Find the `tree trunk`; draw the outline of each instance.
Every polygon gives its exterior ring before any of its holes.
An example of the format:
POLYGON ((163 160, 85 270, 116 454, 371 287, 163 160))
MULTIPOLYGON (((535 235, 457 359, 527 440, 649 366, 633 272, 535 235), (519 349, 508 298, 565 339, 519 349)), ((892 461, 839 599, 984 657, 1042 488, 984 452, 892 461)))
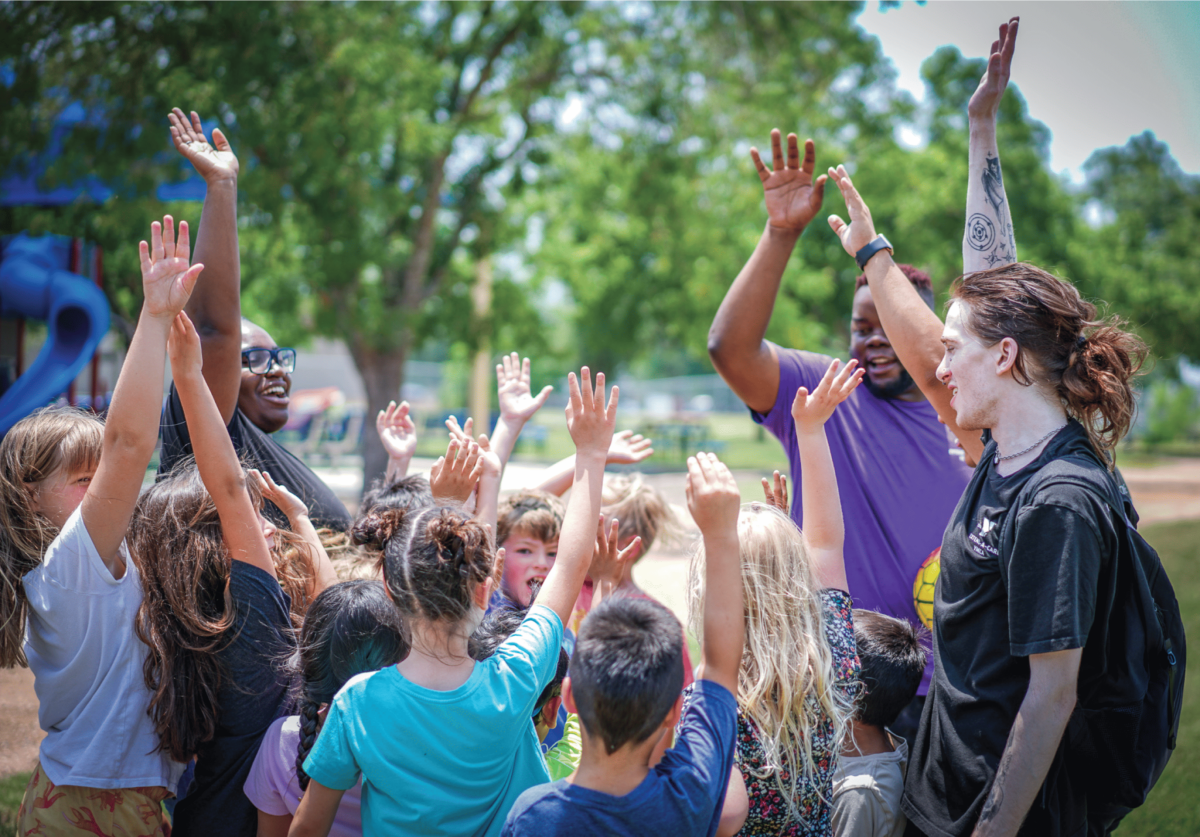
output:
POLYGON ((379 411, 385 409, 390 401, 398 400, 411 338, 406 335, 398 347, 382 351, 373 349, 352 338, 348 341, 352 357, 362 378, 367 397, 367 408, 363 436, 363 491, 367 489, 373 480, 384 475, 388 459, 375 428, 375 418, 379 411))

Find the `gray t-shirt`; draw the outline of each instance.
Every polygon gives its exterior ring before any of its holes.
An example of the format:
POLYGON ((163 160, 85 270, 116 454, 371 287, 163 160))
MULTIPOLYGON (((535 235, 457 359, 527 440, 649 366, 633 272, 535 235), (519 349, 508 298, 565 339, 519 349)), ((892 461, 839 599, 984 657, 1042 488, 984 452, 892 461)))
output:
POLYGON ((888 732, 894 751, 855 757, 840 756, 833 777, 832 825, 834 837, 900 837, 905 831, 907 819, 900 808, 908 759, 907 742, 888 732))

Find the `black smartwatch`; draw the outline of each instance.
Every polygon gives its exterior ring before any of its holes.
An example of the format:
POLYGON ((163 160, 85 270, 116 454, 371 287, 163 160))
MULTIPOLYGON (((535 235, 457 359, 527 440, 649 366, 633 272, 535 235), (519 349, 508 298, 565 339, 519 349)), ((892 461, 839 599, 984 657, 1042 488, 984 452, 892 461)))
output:
POLYGON ((855 259, 860 269, 865 271, 865 267, 870 258, 880 250, 885 249, 894 254, 894 249, 884 235, 880 234, 874 239, 855 254, 855 259))

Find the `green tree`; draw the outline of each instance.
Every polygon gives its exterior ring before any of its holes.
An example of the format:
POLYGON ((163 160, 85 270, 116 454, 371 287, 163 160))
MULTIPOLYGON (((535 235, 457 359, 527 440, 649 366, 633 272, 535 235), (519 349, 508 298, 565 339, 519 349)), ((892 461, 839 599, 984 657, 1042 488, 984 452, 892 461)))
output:
POLYGON ((1085 196, 1093 200, 1101 222, 1072 243, 1079 261, 1087 265, 1087 291, 1110 302, 1113 309, 1129 319, 1160 358, 1181 354, 1200 358, 1200 337, 1195 326, 1200 320, 1200 177, 1183 173, 1166 146, 1149 131, 1130 139, 1124 146, 1097 150, 1086 163, 1087 185, 1085 196))

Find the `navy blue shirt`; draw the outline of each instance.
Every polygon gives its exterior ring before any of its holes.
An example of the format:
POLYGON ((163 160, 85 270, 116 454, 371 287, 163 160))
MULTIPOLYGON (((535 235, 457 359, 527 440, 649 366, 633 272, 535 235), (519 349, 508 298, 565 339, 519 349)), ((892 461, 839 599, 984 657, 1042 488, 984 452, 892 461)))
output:
POLYGON ((217 696, 217 723, 215 737, 199 747, 193 784, 187 795, 176 806, 172 833, 178 837, 194 835, 222 835, 226 837, 254 837, 257 833, 257 810, 242 791, 263 737, 275 719, 293 713, 289 690, 293 680, 284 667, 295 646, 289 612, 291 603, 276 579, 258 567, 234 559, 231 566, 229 593, 237 612, 226 636, 226 642, 217 654, 223 672, 217 696))
POLYGON ((614 796, 561 781, 531 788, 520 796, 509 815, 500 837, 555 835, 574 837, 620 835, 715 835, 733 760, 736 742, 737 702, 727 689, 709 680, 696 681, 692 700, 679 725, 676 743, 633 791, 623 796, 614 796))

